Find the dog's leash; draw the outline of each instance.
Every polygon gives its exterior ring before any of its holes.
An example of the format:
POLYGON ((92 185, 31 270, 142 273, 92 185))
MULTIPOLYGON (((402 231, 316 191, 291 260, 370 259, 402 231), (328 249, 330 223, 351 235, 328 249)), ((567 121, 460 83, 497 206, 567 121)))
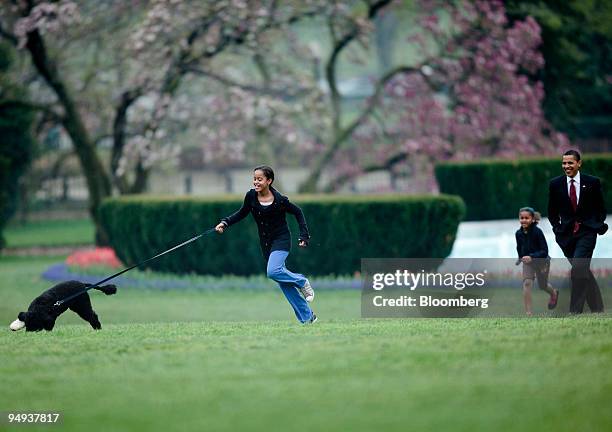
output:
POLYGON ((209 229, 203 233, 196 236, 182 243, 152 257, 130 267, 125 269, 102 280, 80 291, 54 303, 54 306, 60 306, 64 303, 69 301, 78 296, 81 295, 89 290, 97 287, 104 283, 109 281, 114 278, 124 273, 155 259, 173 251, 182 247, 199 239, 204 236, 208 235, 216 231, 214 227, 209 229))

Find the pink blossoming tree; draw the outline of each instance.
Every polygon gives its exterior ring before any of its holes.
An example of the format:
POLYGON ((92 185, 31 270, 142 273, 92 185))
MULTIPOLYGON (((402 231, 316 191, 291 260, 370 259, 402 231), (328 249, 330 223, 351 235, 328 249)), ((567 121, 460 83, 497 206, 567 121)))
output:
POLYGON ((409 41, 419 47, 422 60, 415 66, 405 68, 384 84, 384 88, 373 96, 364 110, 370 114, 355 130, 351 146, 340 147, 324 164, 335 167, 336 176, 324 189, 335 190, 361 173, 380 171, 419 173, 415 180, 423 180, 415 189, 435 189, 432 172, 434 162, 448 159, 469 160, 480 157, 513 157, 529 155, 555 154, 559 148, 567 145, 567 137, 554 131, 544 117, 541 106, 544 95, 542 83, 533 78, 545 61, 539 51, 541 42, 539 25, 531 18, 509 25, 502 1, 420 1, 419 8, 422 14, 420 25, 422 30, 414 33, 409 41))

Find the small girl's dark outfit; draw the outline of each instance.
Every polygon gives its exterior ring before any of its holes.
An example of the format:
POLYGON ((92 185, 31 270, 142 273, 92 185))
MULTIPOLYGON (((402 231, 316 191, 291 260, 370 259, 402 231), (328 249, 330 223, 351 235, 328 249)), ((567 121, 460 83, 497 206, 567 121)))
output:
POLYGON ((539 288, 545 290, 547 286, 550 267, 550 258, 548 255, 548 248, 546 240, 542 231, 536 224, 531 224, 525 233, 522 227, 515 232, 518 257, 520 259, 525 256, 529 256, 533 259, 531 263, 523 263, 523 280, 537 278, 539 288))

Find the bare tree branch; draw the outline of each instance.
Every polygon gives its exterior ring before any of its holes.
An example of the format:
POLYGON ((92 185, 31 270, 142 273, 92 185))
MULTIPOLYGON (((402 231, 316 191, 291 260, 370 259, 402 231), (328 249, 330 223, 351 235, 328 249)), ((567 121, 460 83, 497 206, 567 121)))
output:
POLYGON ((63 115, 55 110, 53 106, 51 105, 42 104, 29 101, 5 99, 6 100, 0 100, 0 107, 19 107, 42 112, 55 121, 62 122, 64 119, 63 115))
MULTIPOLYGON (((325 68, 326 79, 329 87, 333 114, 333 129, 335 137, 340 131, 341 126, 340 124, 342 115, 341 108, 341 98, 337 86, 337 65, 339 57, 343 50, 354 40, 359 36, 359 27, 353 22, 349 31, 339 38, 335 29, 333 16, 330 16, 328 23, 333 48, 325 68)), ((373 19, 380 10, 389 4, 392 0, 381 0, 373 2, 365 1, 368 6, 368 18, 373 19)))
POLYGON ((309 92, 310 88, 300 88, 296 89, 286 88, 279 88, 263 87, 246 84, 244 84, 226 77, 207 70, 191 66, 185 70, 194 74, 209 78, 226 86, 233 87, 252 93, 260 95, 266 95, 283 99, 290 99, 302 96, 309 92))
MULTIPOLYGON (((402 162, 408 158, 408 152, 402 151, 390 157, 386 160, 380 163, 371 163, 361 168, 362 173, 369 173, 379 171, 388 171, 395 165, 402 162)), ((336 178, 327 185, 324 189, 325 192, 330 193, 336 191, 349 181, 354 178, 354 175, 345 174, 336 178)))
POLYGON ((323 153, 319 156, 315 162, 315 167, 305 182, 300 187, 300 191, 305 192, 310 192, 316 190, 316 184, 324 168, 331 160, 336 152, 361 124, 365 122, 377 106, 380 98, 385 86, 391 79, 400 74, 417 73, 421 74, 420 69, 408 66, 399 66, 386 73, 378 82, 374 93, 366 107, 357 118, 339 133, 323 153))
POLYGON ((125 91, 122 95, 119 103, 116 109, 113 125, 113 144, 110 163, 111 175, 114 183, 122 194, 127 193, 129 187, 125 176, 118 176, 117 172, 122 155, 126 140, 127 111, 132 104, 142 93, 142 89, 139 88, 131 90, 125 91))
POLYGON ((338 57, 342 51, 357 34, 357 29, 355 28, 349 33, 342 38, 342 40, 338 40, 334 27, 334 17, 330 15, 328 23, 329 31, 333 46, 334 47, 325 67, 325 73, 326 79, 330 92, 330 97, 332 108, 332 117, 333 133, 335 137, 338 134, 340 129, 341 113, 340 95, 337 86, 336 70, 338 57))
MULTIPOLYGON (((325 68, 326 79, 330 90, 330 95, 332 107, 332 111, 333 137, 332 141, 324 153, 316 160, 314 169, 300 187, 300 191, 305 192, 314 192, 321 174, 324 168, 331 159, 342 143, 348 138, 364 119, 366 119, 374 108, 371 103, 358 119, 346 128, 342 130, 341 125, 342 112, 341 109, 341 96, 337 87, 337 65, 339 57, 342 52, 359 34, 359 27, 354 22, 350 29, 342 37, 338 37, 334 25, 333 20, 330 18, 328 25, 332 39, 333 48, 325 68)), ((366 1, 368 8, 368 18, 373 19, 380 10, 389 4, 393 0, 380 0, 372 2, 366 1)), ((374 99, 377 99, 380 92, 378 87, 374 99)), ((388 81, 389 77, 383 77, 379 83, 383 80, 388 81)))

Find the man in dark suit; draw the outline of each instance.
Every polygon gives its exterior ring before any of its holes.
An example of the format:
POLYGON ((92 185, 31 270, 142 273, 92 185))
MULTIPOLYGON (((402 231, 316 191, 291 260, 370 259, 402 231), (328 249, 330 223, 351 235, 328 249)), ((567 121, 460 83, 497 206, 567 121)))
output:
POLYGON ((583 313, 585 300, 592 312, 603 312, 604 307, 599 287, 590 269, 590 263, 596 243, 597 234, 603 235, 608 227, 604 222, 606 215, 601 183, 599 178, 579 173, 582 163, 580 153, 575 150, 569 150, 563 154, 562 165, 565 174, 551 180, 549 186, 548 217, 556 237, 556 241, 572 265, 571 276, 572 285, 570 303, 570 313, 583 313))

